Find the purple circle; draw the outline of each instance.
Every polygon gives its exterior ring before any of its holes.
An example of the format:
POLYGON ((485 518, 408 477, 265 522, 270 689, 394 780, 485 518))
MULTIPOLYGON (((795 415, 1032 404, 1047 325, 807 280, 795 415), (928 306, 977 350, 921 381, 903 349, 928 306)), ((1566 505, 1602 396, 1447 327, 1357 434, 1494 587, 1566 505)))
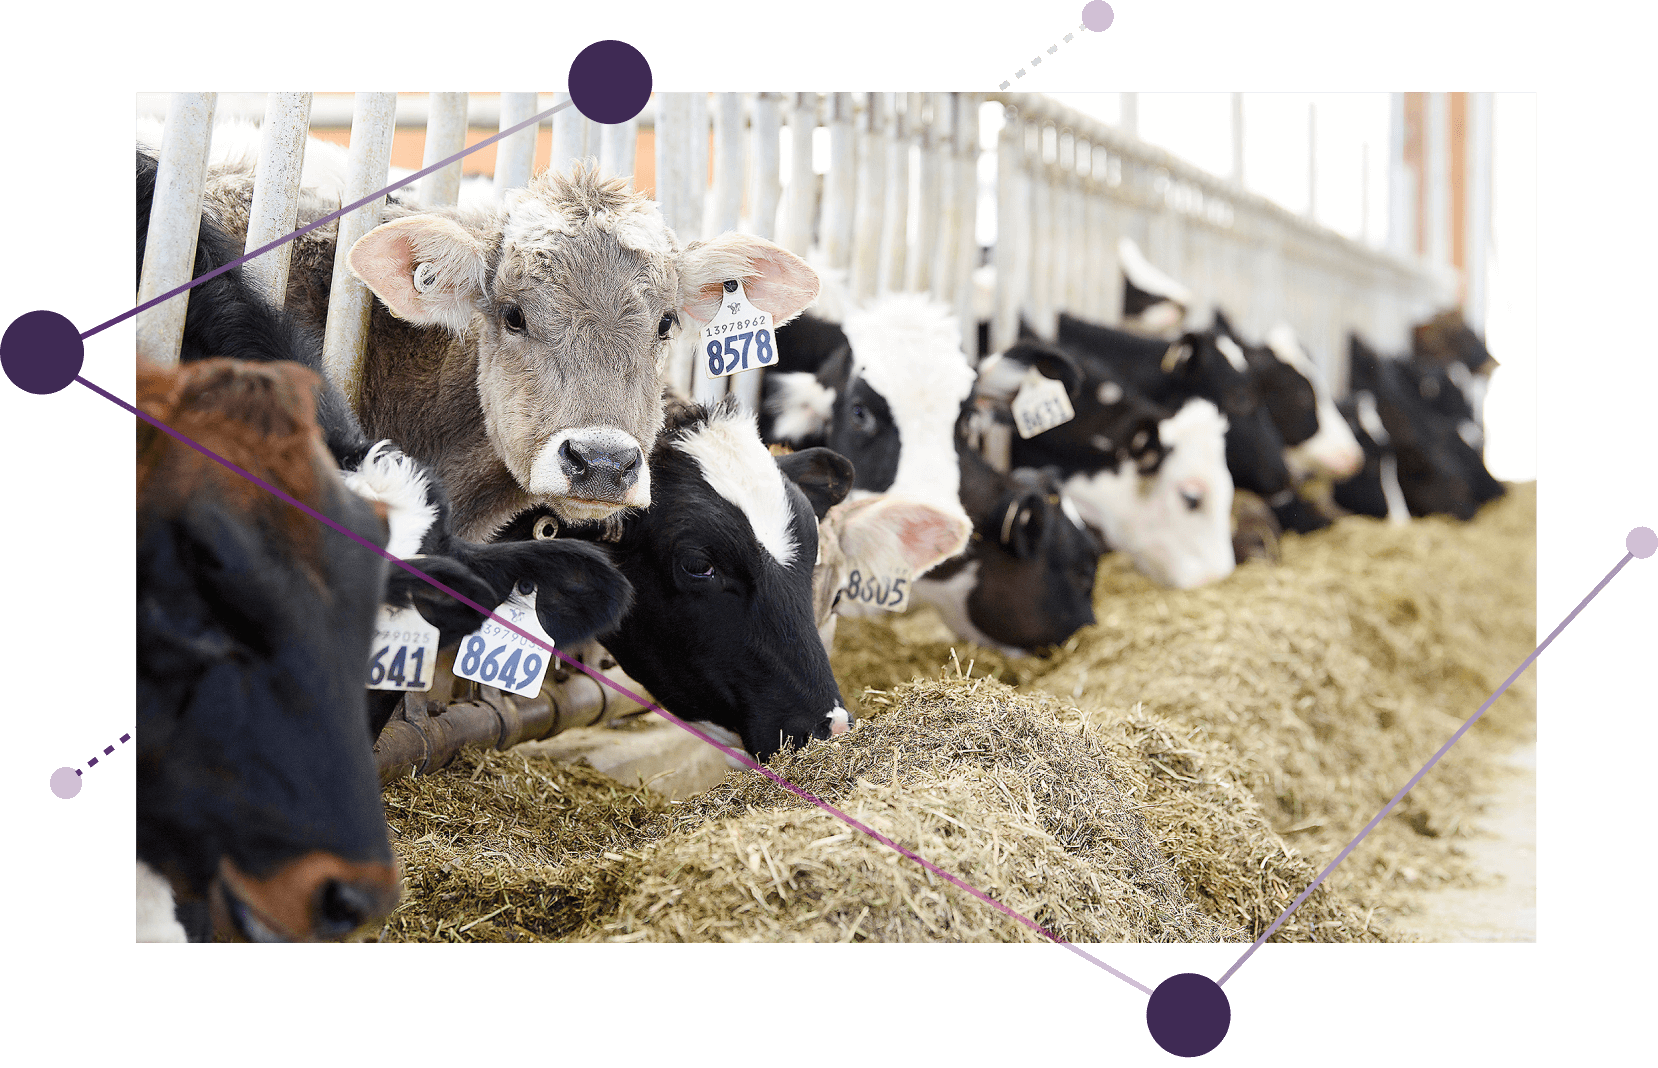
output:
POLYGON ((9 379, 22 390, 39 395, 55 394, 71 383, 80 372, 84 358, 84 345, 77 329, 66 317, 52 311, 38 310, 22 314, 8 326, 0 340, 0 365, 9 379))
POLYGON ((1102 0, 1090 0, 1084 7, 1082 13, 1082 22, 1087 29, 1097 32, 1103 31, 1110 27, 1114 20, 1114 12, 1110 5, 1102 0))
POLYGON ((1637 527, 1630 531, 1626 539, 1626 548, 1635 558, 1644 559, 1651 557, 1658 548, 1658 533, 1647 527, 1637 527))
POLYGON ((585 47, 573 61, 568 73, 568 89, 575 107, 586 117, 598 123, 619 124, 637 116, 649 99, 652 87, 652 72, 644 56, 633 46, 619 40, 602 40, 585 47))
POLYGON ((1182 1057, 1196 1057, 1209 1053, 1219 1045, 1228 1032, 1230 1021, 1230 1003, 1219 985, 1204 976, 1192 973, 1182 973, 1171 977, 1162 982, 1152 994, 1147 1009, 1147 1026, 1154 1040, 1167 1052, 1182 1057))
POLYGON ((81 790, 81 778, 76 769, 69 767, 62 767, 53 772, 50 779, 50 786, 54 794, 61 799, 69 799, 75 797, 81 790))

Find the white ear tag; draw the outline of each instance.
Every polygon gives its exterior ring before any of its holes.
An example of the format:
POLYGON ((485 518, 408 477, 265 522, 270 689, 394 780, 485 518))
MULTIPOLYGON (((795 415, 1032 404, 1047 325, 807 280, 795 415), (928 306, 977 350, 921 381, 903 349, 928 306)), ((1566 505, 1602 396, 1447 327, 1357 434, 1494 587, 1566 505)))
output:
POLYGON ((368 667, 368 688, 377 690, 426 691, 432 687, 435 660, 438 652, 439 630, 428 623, 414 608, 396 607, 382 604, 378 611, 368 667))
MULTIPOLYGON (((486 619, 479 629, 463 639, 457 652, 453 671, 456 676, 488 685, 526 697, 534 697, 538 694, 551 656, 548 652, 492 619, 486 619)), ((515 592, 494 612, 552 647, 555 643, 541 626, 535 608, 535 595, 523 595, 515 592)))
POLYGON ((1012 403, 1012 411, 1016 427, 1021 437, 1027 439, 1070 421, 1075 414, 1063 384, 1041 374, 1033 367, 1026 374, 1022 384, 1012 403))
POLYGON ((418 293, 425 294, 435 287, 437 280, 438 272, 435 264, 428 262, 423 262, 417 265, 413 273, 413 286, 418 293))
POLYGON ((859 568, 852 569, 839 593, 836 604, 848 608, 841 614, 854 615, 866 615, 865 609, 876 607, 897 613, 908 609, 912 572, 905 564, 899 563, 886 570, 859 568))
POLYGON ((776 359, 775 339, 771 315, 749 303, 743 284, 737 280, 734 290, 724 292, 720 309, 701 331, 702 355, 708 377, 724 377, 743 371, 770 366, 776 359))

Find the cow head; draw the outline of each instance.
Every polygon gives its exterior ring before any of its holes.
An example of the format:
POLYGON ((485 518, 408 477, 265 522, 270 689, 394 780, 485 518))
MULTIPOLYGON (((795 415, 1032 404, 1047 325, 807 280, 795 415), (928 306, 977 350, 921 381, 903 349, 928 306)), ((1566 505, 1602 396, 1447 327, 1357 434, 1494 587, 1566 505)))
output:
POLYGON ((718 311, 725 280, 741 280, 751 301, 782 323, 800 312, 817 295, 817 277, 800 258, 760 238, 732 233, 681 246, 651 201, 628 189, 625 178, 600 178, 596 170, 580 164, 568 175, 544 172, 491 209, 414 211, 374 229, 352 246, 347 263, 397 317, 439 327, 477 342, 477 388, 489 442, 526 494, 567 521, 601 519, 624 507, 645 507, 651 502, 651 475, 644 453, 662 425, 659 375, 675 331, 700 328, 718 311))
POLYGON ((855 570, 865 575, 921 574, 963 551, 971 533, 971 526, 960 512, 880 493, 836 504, 819 524, 819 557, 814 576, 814 615, 826 650, 832 650, 835 622, 840 614, 866 614, 883 611, 843 602, 841 595, 855 570))
POLYGON ((1258 390, 1287 447, 1285 457, 1294 476, 1325 474, 1338 479, 1354 474, 1363 464, 1363 452, 1329 394, 1322 375, 1302 350, 1293 330, 1286 324, 1278 324, 1268 333, 1266 346, 1246 346, 1245 350, 1258 390))
MULTIPOLYGON (((763 760, 784 747, 844 732, 851 725, 815 625, 813 583, 820 518, 850 490, 853 473, 845 459, 819 447, 774 458, 760 441, 754 420, 729 401, 713 409, 673 402, 651 458, 657 486, 651 507, 601 524, 571 528, 565 535, 604 541, 635 591, 634 605, 615 630, 600 637, 622 667, 674 715, 734 732, 747 750, 763 760)), ((535 512, 509 524, 501 539, 521 537, 534 528, 535 512)))
MULTIPOLYGON (((392 908, 398 887, 365 720, 363 676, 385 568, 384 560, 146 423, 138 432, 138 726, 137 847, 139 860, 164 876, 182 909, 210 920, 221 938, 298 941, 341 936, 392 908)), ((318 376, 296 365, 210 360, 167 372, 139 371, 139 405, 144 411, 375 543, 385 545, 388 529, 371 505, 345 489, 314 420, 318 376)))

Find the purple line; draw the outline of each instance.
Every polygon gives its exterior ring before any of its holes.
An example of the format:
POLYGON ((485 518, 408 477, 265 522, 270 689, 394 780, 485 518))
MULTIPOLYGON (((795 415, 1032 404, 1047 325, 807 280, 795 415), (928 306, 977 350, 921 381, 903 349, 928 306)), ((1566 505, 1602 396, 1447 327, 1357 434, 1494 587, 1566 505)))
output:
POLYGON ((96 757, 90 759, 87 763, 87 765, 89 768, 97 765, 98 761, 96 757))
POLYGON ((1630 552, 1624 557, 1535 649, 1508 678, 1450 738, 1341 852, 1216 982, 1222 986, 1288 918, 1325 879, 1392 810, 1405 796, 1539 656, 1576 617, 1634 557, 1630 552))
POLYGON ((102 331, 253 259, 372 202, 437 170, 441 169, 514 133, 542 121, 573 103, 567 100, 463 149, 459 152, 435 163, 257 249, 239 258, 192 279, 187 283, 160 295, 80 334, 83 341, 102 331))
POLYGON ((653 712, 806 801, 818 807, 968 893, 1148 995, 1153 990, 974 887, 756 762, 745 752, 732 749, 654 703, 559 650, 352 531, 165 424, 115 396, 79 375, 75 380, 182 443, 190 447, 438 589, 488 617, 581 672, 653 712))
POLYGON ((104 749, 103 752, 106 756, 112 754, 114 750, 114 746, 109 746, 104 749))
POLYGON ((130 734, 123 734, 119 740, 123 744, 127 743, 130 739, 130 734))

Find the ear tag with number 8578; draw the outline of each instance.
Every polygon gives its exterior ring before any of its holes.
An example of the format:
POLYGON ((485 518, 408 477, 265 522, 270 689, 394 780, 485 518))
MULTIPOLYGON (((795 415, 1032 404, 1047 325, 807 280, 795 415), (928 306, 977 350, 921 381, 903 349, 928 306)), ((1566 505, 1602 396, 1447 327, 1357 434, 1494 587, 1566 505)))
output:
POLYGON ((721 377, 772 365, 777 360, 772 315, 750 304, 741 281, 727 281, 719 310, 701 331, 700 357, 708 377, 721 377))

